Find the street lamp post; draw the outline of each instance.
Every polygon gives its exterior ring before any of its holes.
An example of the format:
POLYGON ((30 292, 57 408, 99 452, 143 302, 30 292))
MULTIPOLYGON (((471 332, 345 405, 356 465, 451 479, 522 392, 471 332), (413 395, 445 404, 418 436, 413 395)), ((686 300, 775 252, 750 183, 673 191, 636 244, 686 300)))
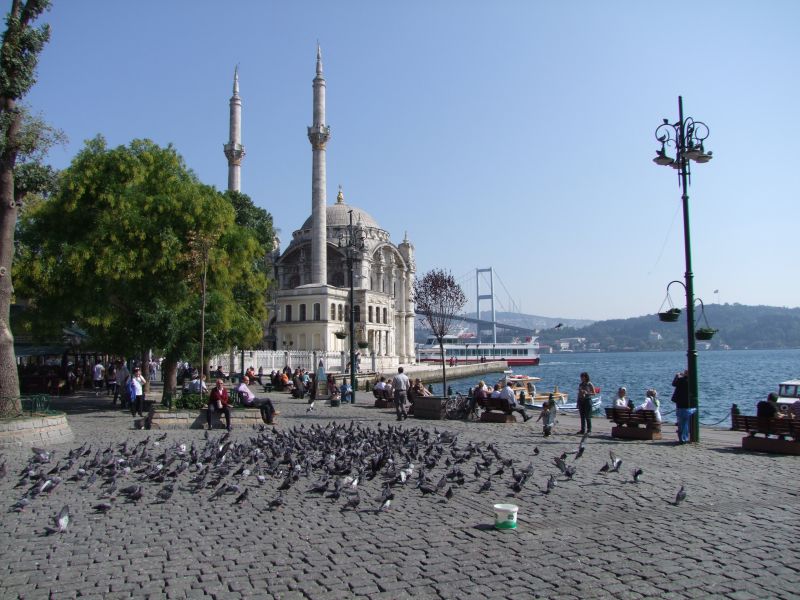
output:
POLYGON ((705 151, 704 142, 709 134, 709 129, 705 124, 690 117, 684 118, 682 100, 680 95, 678 99, 679 111, 679 120, 671 124, 667 118, 656 128, 655 137, 662 144, 652 162, 662 166, 670 166, 679 172, 679 185, 682 190, 682 201, 684 232, 686 308, 688 345, 687 350, 687 364, 689 396, 689 407, 695 409, 691 425, 691 442, 699 442, 699 412, 698 389, 697 356, 695 336, 693 276, 691 262, 690 225, 689 220, 688 188, 691 182, 691 161, 702 164, 710 161, 713 153, 705 151), (674 148, 676 154, 674 158, 668 155, 668 147, 674 148))
POLYGON ((349 218, 349 223, 346 234, 340 233, 338 241, 339 247, 345 250, 349 279, 349 343, 351 386, 351 404, 355 404, 356 398, 356 382, 355 341, 355 317, 354 294, 354 263, 356 254, 364 249, 365 245, 366 234, 360 227, 356 229, 353 224, 353 210, 348 210, 349 218))

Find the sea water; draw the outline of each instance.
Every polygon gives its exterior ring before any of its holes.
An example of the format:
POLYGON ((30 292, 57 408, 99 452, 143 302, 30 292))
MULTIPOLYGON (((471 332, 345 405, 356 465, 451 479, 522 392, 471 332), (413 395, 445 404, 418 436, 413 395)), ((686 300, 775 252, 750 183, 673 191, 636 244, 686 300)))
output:
MULTIPOLYGON (((540 365, 513 368, 514 373, 536 376, 543 380, 537 384, 537 391, 551 391, 554 386, 569 394, 569 400, 574 401, 581 371, 588 372, 593 384, 601 389, 603 403, 606 407, 614 401, 618 387, 625 386, 629 396, 637 406, 644 401, 646 389, 653 388, 657 390, 666 421, 673 419, 674 404, 670 400, 673 389, 671 384, 676 372, 686 369, 686 353, 679 351, 664 352, 588 353, 562 353, 541 355, 540 365)), ((756 403, 765 398, 769 392, 777 392, 779 382, 800 377, 800 349, 784 350, 756 350, 700 351, 697 358, 698 368, 700 420, 703 425, 725 427, 730 425, 729 415, 732 403, 736 403, 743 414, 755 414, 756 403)), ((447 381, 454 392, 466 393, 481 378, 472 377, 447 381)), ((493 385, 501 377, 502 372, 481 377, 489 385, 493 385)), ((441 392, 441 384, 434 384, 434 389, 441 392)))

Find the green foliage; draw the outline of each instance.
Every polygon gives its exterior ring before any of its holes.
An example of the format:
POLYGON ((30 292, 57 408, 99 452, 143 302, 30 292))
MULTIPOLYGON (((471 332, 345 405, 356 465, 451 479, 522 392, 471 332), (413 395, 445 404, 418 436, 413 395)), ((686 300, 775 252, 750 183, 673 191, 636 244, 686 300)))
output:
POLYGON ((206 408, 208 405, 208 395, 202 395, 198 393, 185 393, 173 401, 174 407, 179 410, 188 409, 197 409, 206 408))
POLYGON ((16 100, 24 96, 35 82, 35 72, 40 52, 49 39, 50 33, 47 23, 36 29, 30 26, 42 13, 50 8, 50 0, 28 0, 23 3, 21 0, 13 0, 11 9, 6 20, 7 28, 2 37, 2 47, 0 51, 0 97, 16 100))
POLYGON ((254 234, 234 222, 234 210, 224 196, 212 188, 201 184, 172 147, 162 148, 148 140, 134 140, 130 145, 109 149, 102 138, 91 139, 62 174, 58 193, 25 213, 19 227, 19 255, 14 272, 20 295, 32 299, 36 317, 35 330, 46 331, 56 324, 73 321, 87 330, 95 347, 119 354, 131 355, 152 348, 173 356, 196 356, 199 347, 202 266, 198 261, 197 240, 206 240, 208 261, 206 325, 206 353, 218 352, 234 344, 256 344, 262 337, 261 321, 266 317, 264 298, 267 280, 263 274, 250 272, 242 266, 251 265, 262 250, 254 234))

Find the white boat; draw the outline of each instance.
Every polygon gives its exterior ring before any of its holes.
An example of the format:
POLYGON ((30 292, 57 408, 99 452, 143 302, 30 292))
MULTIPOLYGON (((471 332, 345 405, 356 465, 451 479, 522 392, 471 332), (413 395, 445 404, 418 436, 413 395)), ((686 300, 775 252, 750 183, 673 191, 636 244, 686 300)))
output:
MULTIPOLYGON (((524 341, 517 341, 498 343, 479 342, 475 335, 463 334, 461 335, 448 335, 443 338, 444 356, 445 362, 452 364, 468 364, 492 361, 506 361, 509 366, 530 366, 539 364, 539 345, 535 336, 526 337, 524 341)), ((441 356, 439 344, 435 336, 429 336, 425 343, 418 347, 418 362, 441 363, 441 356)))
POLYGON ((779 410, 783 413, 788 413, 791 405, 800 400, 800 379, 794 379, 779 383, 778 398, 777 402, 779 410))
MULTIPOLYGON (((544 402, 548 402, 551 394, 559 411, 577 411, 577 404, 569 401, 567 392, 559 391, 558 386, 554 387, 553 391, 537 390, 536 383, 540 382, 542 378, 524 375, 516 375, 510 370, 504 372, 504 376, 497 382, 504 387, 509 380, 518 402, 528 408, 540 410, 544 402)), ((592 399, 592 408, 593 412, 601 410, 602 404, 602 398, 599 387, 597 393, 592 399)))

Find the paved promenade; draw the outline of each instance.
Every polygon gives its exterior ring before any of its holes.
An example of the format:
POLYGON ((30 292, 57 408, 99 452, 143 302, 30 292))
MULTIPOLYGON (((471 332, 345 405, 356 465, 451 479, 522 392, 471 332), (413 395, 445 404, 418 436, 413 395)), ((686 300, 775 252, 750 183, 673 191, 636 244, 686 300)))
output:
MULTIPOLYGON (((142 480, 153 472, 136 467, 126 475, 120 466, 115 502, 105 515, 92 509, 100 500, 101 485, 67 480, 98 451, 112 444, 114 455, 147 440, 148 465, 157 464, 159 454, 182 443, 204 447, 206 435, 217 441, 225 432, 192 430, 161 432, 133 430, 131 415, 110 409, 107 399, 84 395, 57 401, 67 413, 77 442, 54 448, 49 467, 68 465, 67 451, 86 443, 93 452, 75 463, 52 492, 38 494, 21 513, 9 510, 31 485, 15 487, 31 451, 5 452, 7 475, 0 480, 3 508, 0 512, 0 597, 5 598, 419 598, 731 598, 800 598, 800 457, 742 453, 739 433, 703 430, 700 445, 675 445, 673 427, 665 424, 663 442, 623 442, 610 439, 608 422, 598 417, 584 455, 577 461, 570 453, 566 462, 577 469, 572 481, 561 475, 552 458, 577 450, 576 419, 560 416, 555 437, 545 439, 534 420, 513 425, 408 420, 397 424, 392 411, 371 408, 372 398, 361 393, 362 406, 329 407, 317 402, 317 411, 306 415, 306 403, 273 393, 279 412, 277 432, 354 421, 361 431, 421 430, 458 434, 454 446, 447 437, 427 458, 438 463, 427 472, 434 485, 455 465, 463 469, 463 485, 453 477, 436 493, 424 494, 415 486, 426 457, 420 456, 407 483, 393 487, 395 498, 387 512, 378 511, 386 468, 373 480, 359 482, 361 505, 345 511, 345 495, 337 501, 308 492, 321 470, 304 475, 285 493, 283 506, 269 510, 290 465, 258 482, 259 459, 249 465, 252 475, 229 473, 222 482, 237 483, 236 491, 210 502, 213 486, 195 492, 190 482, 195 466, 178 476, 172 499, 161 503, 155 495, 164 485, 142 480), (519 528, 514 531, 495 531, 492 504, 509 501, 519 506, 519 528), (519 492, 513 492, 511 470, 501 463, 511 457, 516 474, 532 462, 532 475, 519 492), (46 535, 46 528, 65 503, 72 516, 65 532, 46 535), (599 473, 612 451, 624 461, 618 473, 599 473), (119 490, 140 483, 144 491, 141 500, 126 500, 119 490), (686 500, 676 507, 673 503, 679 487, 686 489, 686 500), (488 491, 480 492, 488 477, 502 468, 488 491), (459 465, 455 462, 471 448, 481 450, 459 465), (556 488, 544 494, 549 475, 556 475, 556 488), (632 469, 642 468, 640 483, 632 482, 632 469), (233 498, 249 488, 247 499, 236 505, 233 498), (491 460, 492 464, 476 476, 474 469, 491 460)), ((289 436, 251 430, 233 430, 233 444, 249 448, 253 439, 276 440, 290 453, 289 436)), ((323 450, 335 454, 344 436, 323 450)), ((427 447, 420 434, 418 451, 427 447)))

